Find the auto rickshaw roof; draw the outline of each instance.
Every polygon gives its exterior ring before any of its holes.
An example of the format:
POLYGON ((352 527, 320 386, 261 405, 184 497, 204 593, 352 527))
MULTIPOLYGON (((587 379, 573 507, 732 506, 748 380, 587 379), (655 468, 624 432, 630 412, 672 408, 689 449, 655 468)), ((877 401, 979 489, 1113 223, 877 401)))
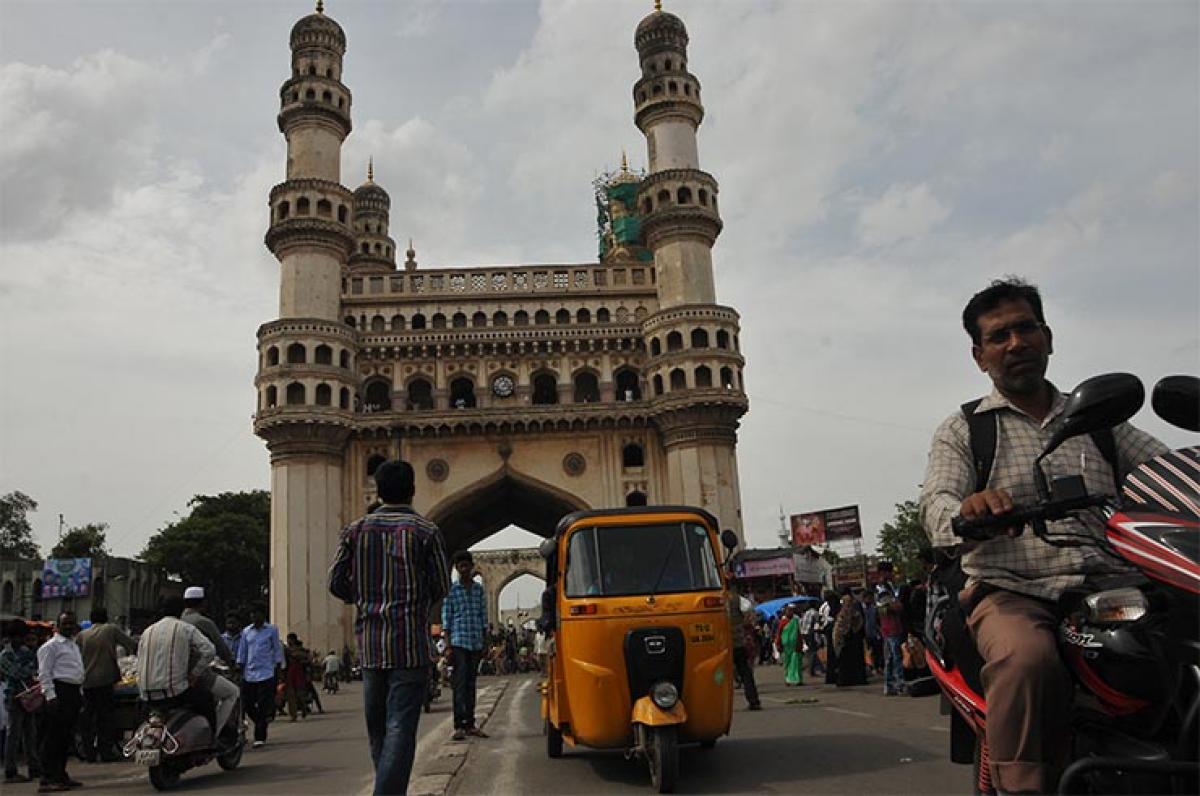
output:
POLYGON ((639 506, 577 511, 566 515, 560 519, 555 532, 555 538, 560 537, 570 526, 589 519, 635 516, 661 516, 685 514, 697 515, 719 534, 721 529, 719 522, 711 513, 698 507, 682 505, 663 505, 661 506, 639 506))

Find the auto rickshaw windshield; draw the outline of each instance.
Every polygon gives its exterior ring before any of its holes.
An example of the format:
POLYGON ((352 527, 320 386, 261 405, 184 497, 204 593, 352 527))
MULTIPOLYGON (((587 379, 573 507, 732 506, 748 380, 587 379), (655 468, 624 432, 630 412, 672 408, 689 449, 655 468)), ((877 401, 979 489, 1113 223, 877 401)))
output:
POLYGON ((613 596, 720 589, 722 584, 707 530, 701 525, 693 523, 677 523, 665 525, 585 527, 574 531, 568 542, 564 590, 567 597, 613 596))

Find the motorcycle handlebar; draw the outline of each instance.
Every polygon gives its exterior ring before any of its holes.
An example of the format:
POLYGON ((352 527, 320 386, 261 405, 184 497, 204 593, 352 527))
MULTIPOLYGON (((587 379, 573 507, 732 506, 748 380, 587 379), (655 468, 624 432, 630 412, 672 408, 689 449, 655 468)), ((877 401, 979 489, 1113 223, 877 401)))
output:
POLYGON ((999 535, 1007 529, 1014 527, 1021 528, 1038 520, 1051 521, 1062 519, 1073 512, 1088 508, 1106 505, 1108 499, 1103 496, 1085 496, 1046 501, 1035 506, 1015 506, 1013 510, 1004 514, 986 516, 972 519, 956 516, 951 519, 953 533, 962 538, 975 541, 986 541, 999 535))

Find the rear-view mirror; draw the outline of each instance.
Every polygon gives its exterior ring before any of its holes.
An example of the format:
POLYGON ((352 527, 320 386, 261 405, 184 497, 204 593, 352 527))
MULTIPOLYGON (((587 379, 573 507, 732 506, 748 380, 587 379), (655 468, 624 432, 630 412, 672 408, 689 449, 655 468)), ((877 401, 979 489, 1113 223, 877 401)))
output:
POLYGON ((737 535, 732 529, 726 529, 721 532, 721 542, 724 547, 731 551, 737 547, 739 542, 737 535))
POLYGON ((1153 409, 1158 416, 1172 425, 1194 432, 1200 432, 1200 378, 1184 375, 1167 376, 1160 380, 1153 389, 1151 401, 1153 409))
POLYGON ((1144 387, 1135 375, 1124 373, 1114 373, 1092 377, 1079 384, 1070 394, 1054 434, 1039 458, 1043 458, 1062 444, 1066 439, 1114 426, 1131 418, 1143 405, 1145 397, 1144 387))
POLYGON ((556 538, 552 537, 542 541, 539 545, 538 550, 540 555, 545 559, 549 560, 554 554, 557 548, 557 542, 556 538))

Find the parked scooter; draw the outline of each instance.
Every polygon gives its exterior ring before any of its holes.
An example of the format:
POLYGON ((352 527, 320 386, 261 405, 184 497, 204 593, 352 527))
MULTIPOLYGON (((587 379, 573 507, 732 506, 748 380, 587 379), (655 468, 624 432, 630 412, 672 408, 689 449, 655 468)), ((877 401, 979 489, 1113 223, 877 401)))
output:
MULTIPOLYGON (((1091 546, 1140 570, 1097 587, 1069 591, 1059 602, 1059 651, 1077 684, 1071 722, 1071 761, 1059 781, 1059 793, 1197 793, 1200 789, 1200 648, 1198 610, 1200 599, 1200 449, 1188 448, 1151 461, 1125 479, 1123 499, 1087 495, 1079 476, 1056 479, 1049 485, 1038 463, 1068 438, 1116 425, 1134 415, 1144 402, 1144 388, 1135 376, 1115 374, 1087 379, 1070 395, 1059 427, 1034 465, 1039 502, 1002 515, 972 520, 954 519, 954 532, 962 538, 982 541, 1026 524, 1045 543, 1056 546, 1091 546), (1097 509, 1105 513, 1105 538, 1051 532, 1046 522, 1097 509)), ((980 680, 981 659, 970 638, 952 577, 953 568, 943 566, 931 583, 932 596, 926 622, 927 662, 943 693, 944 712, 951 712, 951 759, 957 763, 975 764, 975 792, 994 793, 986 737, 987 709, 980 680)), ((1200 379, 1178 376, 1162 380, 1154 390, 1153 407, 1164 420, 1187 430, 1200 431, 1200 379)))
POLYGON ((167 790, 177 785, 183 772, 215 760, 221 768, 228 771, 237 768, 241 761, 246 742, 245 726, 239 697, 225 725, 215 740, 208 719, 176 700, 167 700, 150 704, 148 718, 143 722, 123 749, 124 756, 148 768, 149 780, 156 790, 167 790))

